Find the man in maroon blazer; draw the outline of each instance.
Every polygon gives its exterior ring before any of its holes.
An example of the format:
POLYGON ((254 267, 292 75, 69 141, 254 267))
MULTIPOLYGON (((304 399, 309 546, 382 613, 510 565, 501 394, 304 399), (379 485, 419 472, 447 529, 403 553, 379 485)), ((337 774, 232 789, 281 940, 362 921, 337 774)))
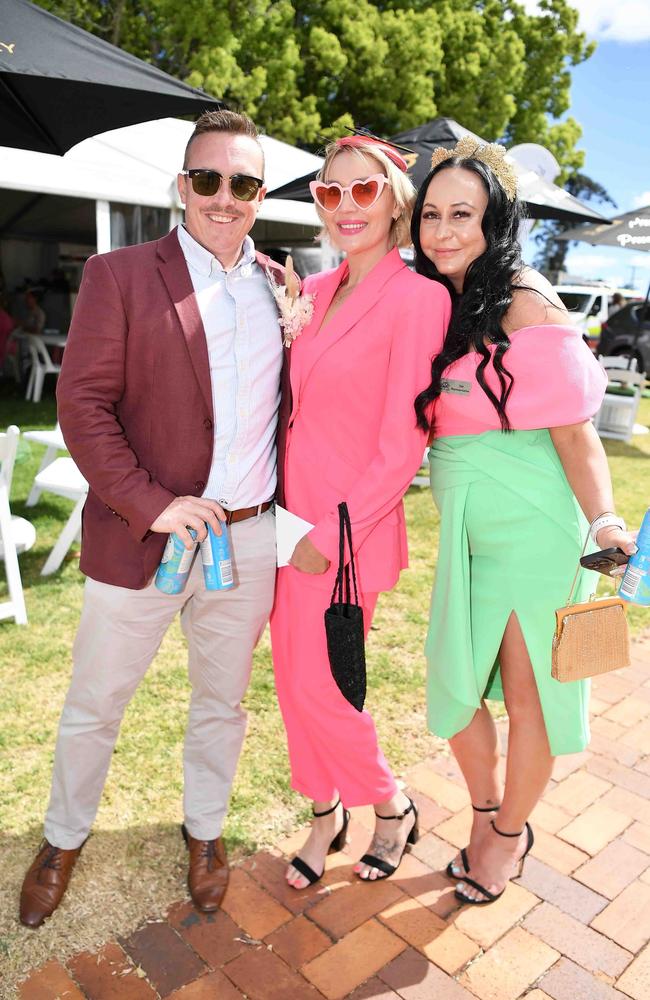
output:
POLYGON ((189 674, 192 690, 184 753, 184 836, 189 849, 189 889, 196 905, 207 912, 218 908, 228 881, 228 865, 220 834, 245 729, 245 714, 240 705, 249 680, 252 654, 271 610, 275 574, 274 516, 269 507, 276 488, 276 436, 283 351, 276 306, 267 277, 269 269, 280 283, 283 271, 254 249, 249 233, 264 195, 264 156, 254 124, 243 115, 223 111, 205 113, 196 124, 178 181, 187 221, 161 240, 93 257, 87 262, 69 335, 57 393, 60 421, 69 451, 91 486, 83 515, 81 569, 87 576, 81 620, 73 651, 73 675, 60 722, 44 841, 26 876, 21 894, 20 920, 37 928, 58 906, 95 816, 124 710, 154 656, 170 622, 179 611, 189 650, 189 674), (237 586, 227 591, 205 591, 200 558, 195 559, 184 593, 172 596, 157 591, 152 580, 171 531, 190 544, 189 526, 205 537, 207 523, 217 529, 227 519, 237 586))

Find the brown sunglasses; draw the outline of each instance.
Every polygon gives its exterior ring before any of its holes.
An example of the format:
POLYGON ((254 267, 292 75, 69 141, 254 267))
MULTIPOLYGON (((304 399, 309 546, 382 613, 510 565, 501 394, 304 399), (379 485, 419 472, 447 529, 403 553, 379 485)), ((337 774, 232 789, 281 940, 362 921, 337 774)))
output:
POLYGON ((201 168, 181 171, 190 179, 194 193, 206 197, 215 195, 220 188, 222 181, 229 181, 232 194, 237 200, 248 202, 253 200, 263 185, 263 180, 253 176, 242 174, 235 174, 228 177, 214 170, 201 168))

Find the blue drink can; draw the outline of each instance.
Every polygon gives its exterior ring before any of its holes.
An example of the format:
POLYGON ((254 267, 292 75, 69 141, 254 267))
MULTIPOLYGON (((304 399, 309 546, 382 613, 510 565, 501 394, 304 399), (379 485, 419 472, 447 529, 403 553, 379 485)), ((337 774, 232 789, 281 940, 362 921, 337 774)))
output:
POLYGON ((177 594, 183 592, 192 564, 196 549, 196 540, 197 532, 192 529, 188 529, 194 541, 192 549, 187 549, 182 541, 176 533, 170 534, 155 579, 155 586, 165 594, 177 594))
POLYGON ((637 551, 630 559, 619 590, 619 596, 628 602, 643 606, 650 606, 650 507, 646 512, 636 541, 637 551))
POLYGON ((231 588, 234 583, 232 568, 232 564, 227 525, 221 522, 221 535, 217 535, 208 523, 208 534, 200 546, 206 590, 223 590, 231 588))

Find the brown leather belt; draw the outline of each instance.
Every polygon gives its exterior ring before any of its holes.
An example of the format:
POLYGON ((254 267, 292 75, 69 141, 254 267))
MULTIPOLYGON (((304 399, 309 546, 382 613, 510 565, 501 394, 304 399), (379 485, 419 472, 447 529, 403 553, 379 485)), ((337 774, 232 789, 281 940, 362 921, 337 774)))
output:
POLYGON ((250 507, 233 510, 224 510, 226 517, 226 523, 229 524, 239 522, 265 512, 271 507, 272 501, 268 501, 259 505, 250 507))

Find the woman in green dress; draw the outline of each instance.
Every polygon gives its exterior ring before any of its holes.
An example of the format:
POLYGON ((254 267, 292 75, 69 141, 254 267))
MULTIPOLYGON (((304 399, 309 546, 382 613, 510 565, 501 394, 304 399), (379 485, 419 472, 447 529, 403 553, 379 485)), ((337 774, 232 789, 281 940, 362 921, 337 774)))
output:
MULTIPOLYGON (((590 419, 601 404, 606 378, 546 279, 522 263, 517 237, 521 214, 513 169, 503 158, 504 148, 464 139, 454 150, 437 150, 415 206, 412 229, 417 271, 445 285, 452 295, 452 318, 441 354, 433 361, 430 386, 415 401, 419 425, 430 428, 431 487, 441 518, 441 541, 426 649, 428 664, 428 719, 433 732, 447 739, 466 780, 475 812, 469 844, 446 868, 462 901, 474 904, 491 903, 519 871, 534 838, 527 820, 550 779, 554 756, 582 750, 588 743, 588 681, 560 683, 551 677, 551 653, 556 609, 565 603, 590 524, 594 548, 618 547, 634 552, 634 539, 615 512, 607 459, 590 419), (505 786, 499 781, 497 731, 484 699, 503 699, 510 720, 505 786)), ((586 599, 595 579, 582 570, 575 596, 586 599)))

